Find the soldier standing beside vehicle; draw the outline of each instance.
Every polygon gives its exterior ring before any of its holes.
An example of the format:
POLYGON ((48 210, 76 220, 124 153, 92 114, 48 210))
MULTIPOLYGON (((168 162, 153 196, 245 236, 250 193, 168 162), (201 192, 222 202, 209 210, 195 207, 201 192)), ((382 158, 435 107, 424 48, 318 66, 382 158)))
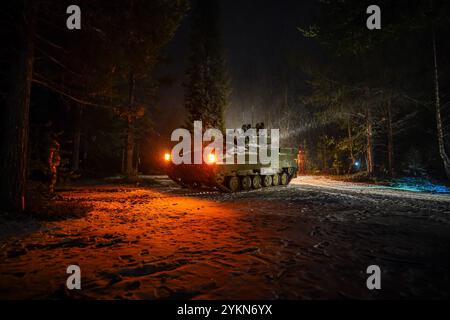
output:
POLYGON ((305 160, 304 153, 301 146, 299 146, 298 149, 297 158, 297 162, 298 172, 304 174, 305 174, 305 160))
POLYGON ((59 167, 61 161, 60 152, 60 145, 57 139, 56 135, 52 135, 50 145, 50 149, 48 162, 50 171, 50 175, 49 192, 52 195, 54 195, 55 187, 57 180, 58 167, 59 167))

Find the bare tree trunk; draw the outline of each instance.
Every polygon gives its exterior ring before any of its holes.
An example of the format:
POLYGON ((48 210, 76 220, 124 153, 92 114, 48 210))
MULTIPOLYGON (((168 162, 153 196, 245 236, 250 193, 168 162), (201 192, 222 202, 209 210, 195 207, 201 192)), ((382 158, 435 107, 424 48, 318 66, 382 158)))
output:
POLYGON ((33 22, 34 18, 34 14, 31 3, 23 1, 22 27, 19 35, 17 52, 14 56, 16 60, 11 65, 11 81, 6 101, 3 119, 3 132, 1 148, 0 173, 0 183, 1 187, 0 196, 0 208, 6 211, 20 212, 25 210, 26 175, 27 169, 27 154, 29 130, 29 112, 31 85, 32 78, 34 57, 33 30, 34 26, 33 22))
POLYGON ((450 179, 450 159, 446 152, 445 147, 445 142, 441 114, 440 96, 439 81, 438 61, 437 56, 437 51, 436 36, 434 28, 433 30, 433 47, 434 69, 435 95, 435 106, 437 131, 437 135, 439 147, 439 152, 443 163, 447 178, 450 179))
POLYGON ((134 73, 130 71, 129 84, 129 107, 127 118, 127 134, 126 157, 126 176, 133 176, 134 174, 133 158, 134 150, 135 139, 134 128, 134 114, 133 116, 134 108, 134 96, 135 82, 134 73))
POLYGON ((348 115, 347 120, 347 127, 349 143, 349 153, 351 161, 351 163, 349 167, 348 172, 349 174, 351 171, 351 169, 355 162, 355 158, 353 150, 354 146, 353 138, 352 133, 351 122, 350 115, 348 115))
POLYGON ((122 153, 121 166, 121 173, 123 174, 127 173, 125 171, 125 149, 122 149, 122 153))
POLYGON ((323 173, 324 171, 327 175, 328 173, 328 168, 327 149, 326 142, 323 142, 323 147, 322 151, 323 159, 323 173))
POLYGON ((391 177, 395 175, 393 162, 394 160, 394 139, 393 135, 392 118, 391 106, 392 102, 392 97, 390 96, 388 97, 387 106, 387 110, 388 142, 388 165, 389 173, 391 177))
POLYGON ((139 174, 140 158, 140 144, 138 143, 135 148, 136 150, 135 172, 137 174, 139 174))
POLYGON ((367 171, 371 176, 374 172, 374 160, 373 139, 373 123, 372 114, 370 108, 366 102, 366 133, 367 143, 366 147, 367 159, 367 171))
POLYGON ((88 140, 88 132, 86 129, 83 138, 83 162, 86 162, 88 158, 89 141, 88 140))
POLYGON ((79 169, 80 148, 81 134, 81 130, 78 126, 75 130, 73 140, 74 138, 73 153, 73 157, 72 170, 74 171, 78 171, 79 169))
POLYGON ((81 131, 81 123, 82 111, 82 107, 81 105, 77 107, 76 108, 76 112, 75 127, 73 139, 73 145, 72 166, 72 170, 74 171, 78 171, 79 169, 80 157, 80 153, 81 131))

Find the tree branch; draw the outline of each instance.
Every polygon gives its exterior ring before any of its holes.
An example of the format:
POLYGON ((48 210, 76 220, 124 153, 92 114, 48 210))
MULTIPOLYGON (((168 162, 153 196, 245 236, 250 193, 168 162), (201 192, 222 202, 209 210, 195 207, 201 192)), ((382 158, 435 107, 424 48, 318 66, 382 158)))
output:
POLYGON ((41 47, 36 46, 36 49, 40 52, 46 57, 59 66, 64 69, 73 74, 77 76, 82 77, 81 75, 73 71, 61 62, 40 48, 41 47))
POLYGON ((119 107, 110 105, 96 103, 94 102, 85 100, 77 97, 67 92, 63 89, 59 88, 55 85, 47 82, 43 80, 33 77, 32 82, 42 86, 53 91, 62 95, 80 104, 97 107, 106 108, 111 109, 115 111, 119 109, 119 107))
POLYGON ((46 39, 40 36, 39 34, 35 33, 35 37, 49 45, 51 45, 50 46, 62 51, 67 54, 69 52, 66 49, 46 39))

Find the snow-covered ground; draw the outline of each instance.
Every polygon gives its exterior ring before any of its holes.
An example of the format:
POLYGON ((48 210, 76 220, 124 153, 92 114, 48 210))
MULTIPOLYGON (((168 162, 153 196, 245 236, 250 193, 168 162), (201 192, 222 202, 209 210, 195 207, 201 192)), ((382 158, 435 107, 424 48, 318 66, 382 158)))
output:
POLYGON ((450 194, 444 193, 421 192, 417 189, 412 190, 403 186, 388 186, 376 185, 361 183, 354 183, 338 181, 326 177, 314 176, 303 176, 293 180, 291 183, 294 185, 310 187, 318 187, 325 189, 336 191, 335 193, 353 193, 360 194, 379 195, 389 197, 395 197, 403 199, 438 201, 446 202, 450 203, 450 194))
POLYGON ((449 298, 450 292, 450 195, 411 192, 360 184, 341 182, 319 177, 298 177, 289 186, 232 194, 226 194, 206 189, 193 190, 180 188, 164 176, 146 177, 151 183, 135 187, 117 184, 110 180, 108 184, 76 186, 59 191, 60 199, 54 201, 45 217, 1 222, 0 298, 78 298, 107 299, 114 298, 137 299, 189 298, 196 299, 244 299, 411 298, 417 297, 449 298), (82 271, 82 289, 76 292, 65 289, 66 269, 69 264, 78 264, 82 271), (382 290, 371 291, 366 288, 367 267, 374 264, 380 266, 382 274, 382 290))

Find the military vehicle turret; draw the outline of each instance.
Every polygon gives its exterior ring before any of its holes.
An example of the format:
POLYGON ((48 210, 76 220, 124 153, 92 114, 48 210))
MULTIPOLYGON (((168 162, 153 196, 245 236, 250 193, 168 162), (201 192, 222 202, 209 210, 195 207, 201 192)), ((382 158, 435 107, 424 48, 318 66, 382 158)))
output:
MULTIPOLYGON (((197 164, 174 164, 171 160, 170 154, 165 154, 166 166, 166 170, 169 177, 181 186, 194 188, 202 186, 213 187, 225 192, 233 192, 244 191, 269 187, 273 186, 288 185, 292 179, 296 177, 298 169, 297 162, 297 150, 293 148, 278 148, 274 152, 278 151, 278 165, 268 164, 263 164, 259 161, 254 164, 249 163, 241 164, 234 163, 230 164, 226 163, 225 158, 222 162, 218 162, 217 157, 213 154, 209 154, 207 163, 197 164)), ((259 146, 252 149, 246 140, 245 146, 245 150, 239 150, 245 154, 247 160, 250 156, 250 150, 258 150, 259 146)), ((249 129, 249 126, 243 126, 243 129, 249 129)), ((236 157, 236 154, 231 155, 236 157)))

